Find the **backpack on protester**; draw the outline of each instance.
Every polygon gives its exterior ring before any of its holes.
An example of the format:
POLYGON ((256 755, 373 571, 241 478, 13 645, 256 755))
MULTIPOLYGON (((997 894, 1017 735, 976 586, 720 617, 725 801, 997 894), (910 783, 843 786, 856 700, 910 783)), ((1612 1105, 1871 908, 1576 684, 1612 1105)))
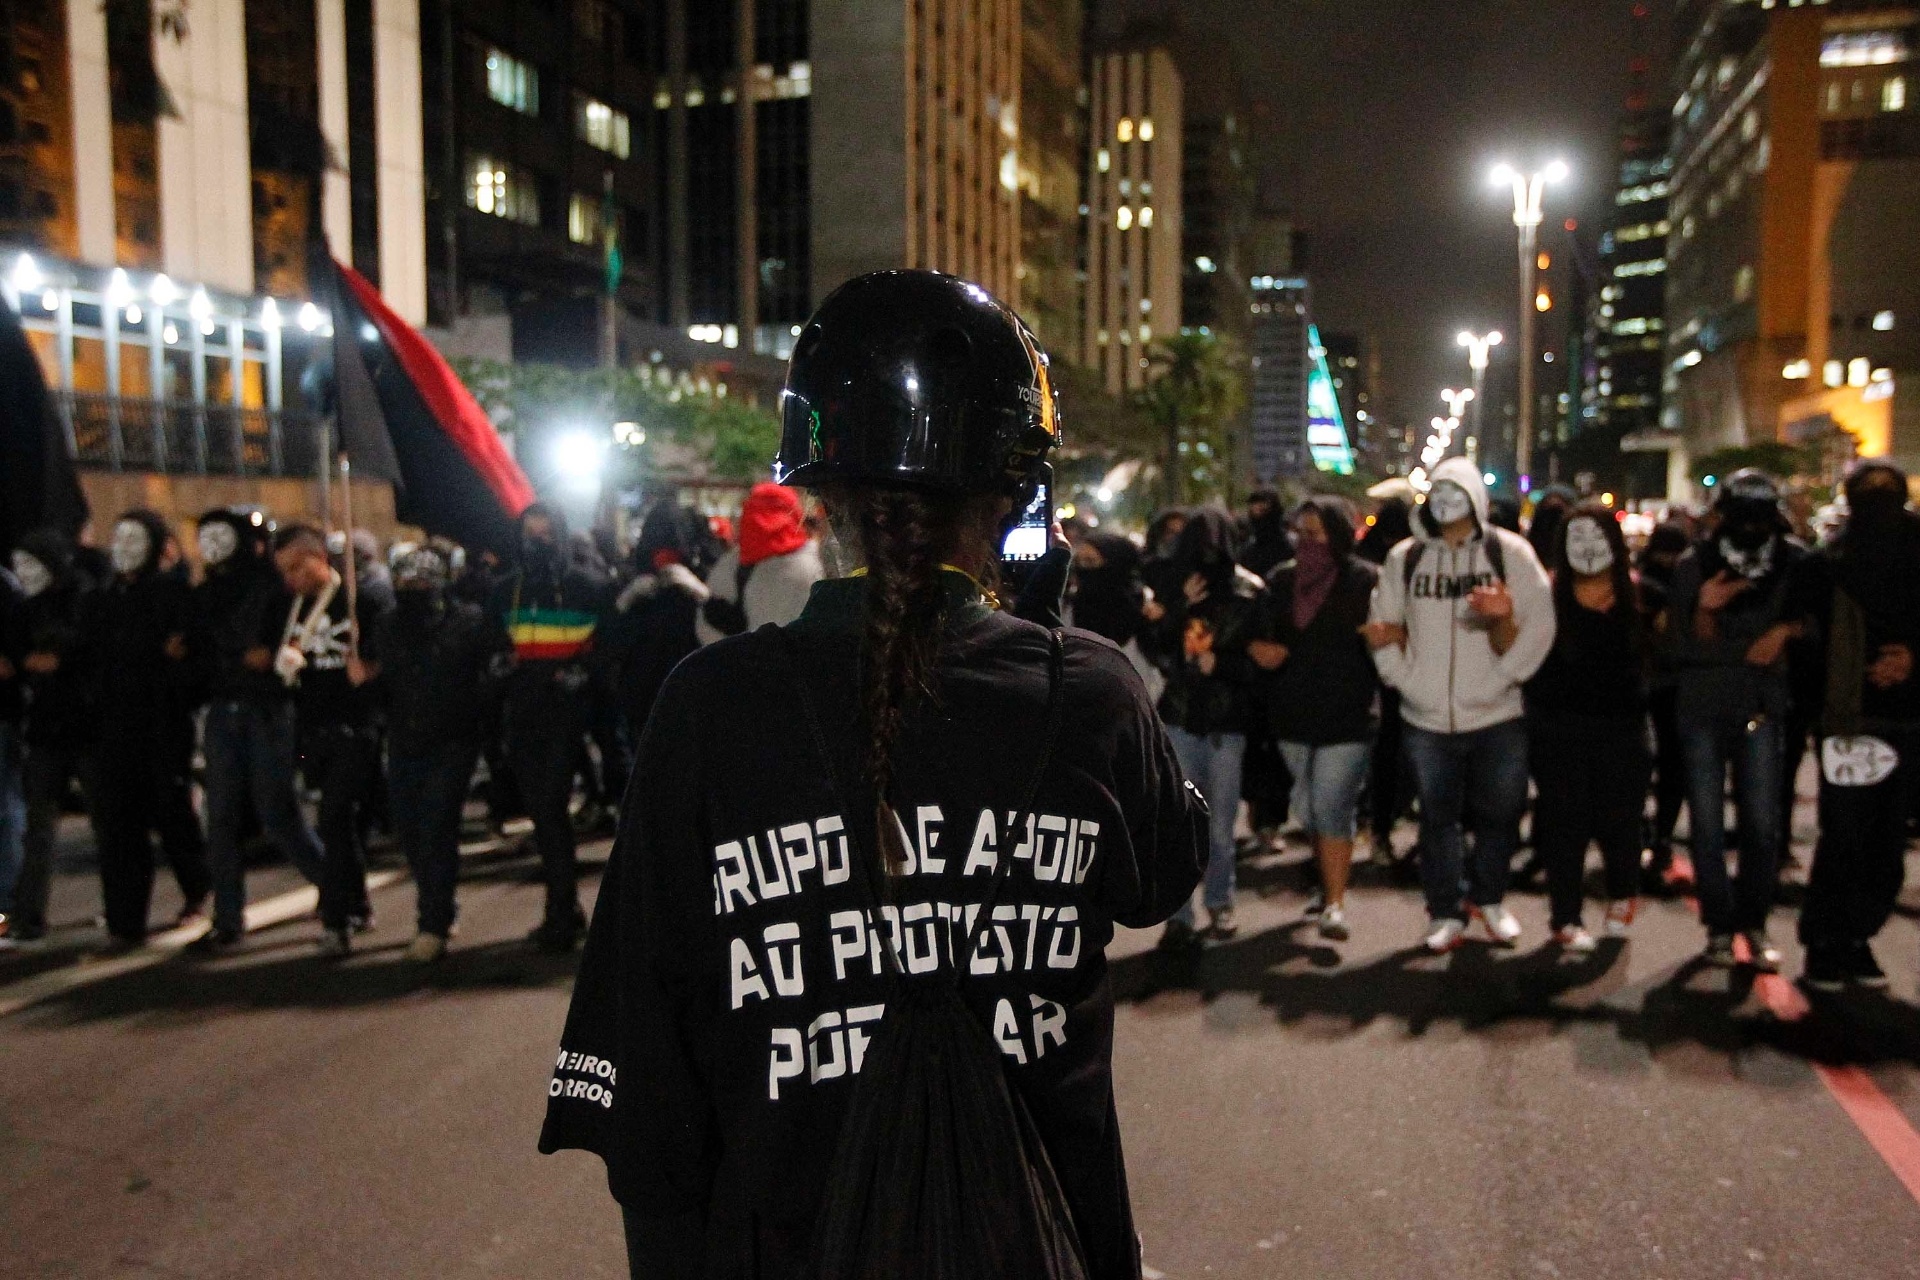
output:
MULTIPOLYGON (((1507 582, 1504 547, 1497 535, 1497 529, 1482 535, 1482 546, 1490 567, 1496 579, 1503 584, 1507 582)), ((1416 539, 1403 565, 1403 590, 1410 590, 1416 571, 1429 545, 1426 541, 1416 539)))
MULTIPOLYGON (((810 1274, 815 1280, 869 1280, 876 1277, 911 1277, 915 1280, 1086 1280, 1088 1269, 1067 1201, 1038 1130, 1007 1072, 1003 1054, 961 994, 971 958, 1012 867, 1013 840, 1031 815, 1060 730, 1064 653, 1062 633, 1050 632, 1049 690, 1044 745, 1024 801, 1000 830, 999 857, 989 889, 951 971, 909 981, 892 936, 881 929, 889 994, 848 1103, 815 1229, 810 1274)), ((798 638, 784 635, 796 669, 795 688, 832 790, 845 811, 866 908, 878 915, 886 891, 856 814, 875 810, 849 804, 806 684, 798 638)))

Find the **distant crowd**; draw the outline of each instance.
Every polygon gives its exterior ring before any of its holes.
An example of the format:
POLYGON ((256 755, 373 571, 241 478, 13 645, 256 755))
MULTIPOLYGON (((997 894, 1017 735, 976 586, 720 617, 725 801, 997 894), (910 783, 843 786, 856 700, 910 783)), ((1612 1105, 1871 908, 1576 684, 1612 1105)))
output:
MULTIPOLYGON (((1871 947, 1901 888, 1920 742, 1920 529, 1903 472, 1881 461, 1857 466, 1822 531, 1794 527, 1774 479, 1748 470, 1722 481, 1711 504, 1628 539, 1613 507, 1549 489, 1526 521, 1490 496, 1477 468, 1457 458, 1363 517, 1344 499, 1256 493, 1239 517, 1217 506, 1160 513, 1140 540, 1073 521, 1064 619, 1122 646, 1150 687, 1187 775, 1212 801, 1211 855, 1200 895, 1164 928, 1169 950, 1232 938, 1241 798, 1259 846, 1294 826, 1312 843, 1320 884, 1307 909, 1325 939, 1350 937, 1349 874, 1362 839, 1389 861, 1395 824, 1417 812, 1416 869, 1430 918, 1420 944, 1445 953, 1472 935, 1511 947, 1523 929, 1504 901, 1515 874, 1545 876, 1552 944, 1578 954, 1631 933, 1643 892, 1691 878, 1711 963, 1777 970, 1782 954, 1769 932, 1802 759, 1817 753, 1820 832, 1799 925, 1809 985, 1885 984, 1871 947), (1585 903, 1589 848, 1600 850, 1602 901, 1596 918, 1585 903), (1675 858, 1675 828, 1686 809, 1686 858, 1675 858)), ((532 944, 569 951, 582 935, 575 841, 613 821, 639 735, 668 672, 703 642, 796 618, 824 568, 821 548, 797 491, 755 486, 735 522, 659 501, 624 551, 607 532, 571 533, 556 509, 529 507, 511 555, 473 554, 440 539, 381 548, 361 530, 350 542, 252 509, 207 511, 187 548, 154 512, 123 513, 101 551, 45 529, 21 537, 0 586, 0 949, 45 938, 57 823, 78 788, 97 844, 107 947, 135 947, 148 937, 157 847, 185 899, 178 924, 207 920, 197 947, 218 954, 243 945, 247 847, 264 839, 318 888, 322 948, 344 955, 371 920, 364 848, 376 825, 398 841, 419 889, 412 961, 438 960, 454 933, 462 816, 477 788, 493 823, 529 816, 547 893, 532 944)))

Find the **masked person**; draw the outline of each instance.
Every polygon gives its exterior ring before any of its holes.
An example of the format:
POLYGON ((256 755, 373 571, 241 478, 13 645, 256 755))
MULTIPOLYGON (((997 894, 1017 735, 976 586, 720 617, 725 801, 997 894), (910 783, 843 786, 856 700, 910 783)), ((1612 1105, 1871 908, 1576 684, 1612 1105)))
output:
MULTIPOLYGON (((1142 634, 1143 649, 1167 681, 1157 708, 1187 777, 1194 780, 1211 804, 1210 846, 1203 895, 1210 919, 1205 936, 1221 942, 1235 936, 1236 852, 1234 830, 1249 728, 1253 718, 1255 667, 1248 655, 1248 643, 1261 637, 1263 583, 1236 564, 1232 517, 1217 507, 1191 510, 1171 554, 1172 579, 1179 583, 1177 597, 1156 602, 1160 616, 1142 634)), ((1199 941, 1193 904, 1189 901, 1168 923, 1160 945, 1174 949, 1199 941)))
POLYGON ((186 903, 182 920, 200 912, 212 886, 204 840, 188 791, 194 744, 194 677, 188 640, 194 626, 190 588, 181 576, 162 567, 170 535, 164 520, 153 512, 135 509, 115 522, 110 547, 111 580, 88 598, 82 627, 89 649, 99 727, 94 762, 94 825, 98 843, 107 934, 113 947, 135 946, 146 939, 154 870, 153 832, 157 833, 186 903))
POLYGON ((1716 532, 1694 545, 1676 564, 1671 586, 1667 637, 1677 668, 1676 716, 1684 731, 1693 866, 1701 918, 1708 935, 1706 958, 1715 965, 1733 965, 1735 933, 1746 936, 1752 964, 1764 971, 1777 971, 1781 955, 1767 934, 1783 846, 1784 724, 1790 700, 1785 658, 1787 644, 1804 630, 1803 619, 1788 617, 1789 590, 1806 549, 1788 537, 1776 484, 1766 475, 1748 468, 1728 477, 1716 491, 1716 532), (1737 880, 1729 879, 1723 807, 1730 767, 1741 840, 1737 880))
POLYGON ((293 689, 301 765, 309 784, 319 790, 318 832, 324 855, 319 882, 322 953, 335 957, 349 953, 353 934, 372 927, 372 911, 367 889, 362 819, 379 771, 379 737, 383 716, 375 682, 381 673, 378 643, 382 620, 392 608, 378 592, 350 600, 343 577, 330 563, 324 535, 312 526, 294 525, 278 532, 273 560, 292 599, 274 661, 275 672, 293 689))
POLYGON ((1468 459, 1455 457, 1436 466, 1430 491, 1414 520, 1415 536, 1394 548, 1382 569, 1365 635, 1384 683, 1400 691, 1407 752, 1421 802, 1419 857, 1430 922, 1424 945, 1438 954, 1460 944, 1470 915, 1480 917, 1494 942, 1512 945, 1522 928, 1503 902, 1528 794, 1527 736, 1522 685, 1536 673, 1554 643, 1555 622, 1548 578, 1525 538, 1487 523, 1487 494, 1481 472, 1468 459), (1462 815, 1470 805, 1475 817, 1472 858, 1467 857, 1462 815))
POLYGON ((411 961, 428 964, 444 956, 455 924, 461 815, 480 752, 492 663, 500 642, 479 606, 450 595, 450 570, 442 550, 420 546, 403 555, 392 568, 397 605, 382 623, 378 644, 386 696, 388 745, 387 774, 399 842, 416 883, 418 931, 406 954, 411 961))
MULTIPOLYGON (((1673 834, 1688 791, 1683 741, 1677 716, 1677 680, 1667 644, 1653 644, 1649 675, 1649 709, 1653 728, 1655 773, 1653 814, 1647 843, 1650 855, 1643 870, 1643 883, 1651 892, 1664 888, 1673 858, 1673 834)), ((1647 636, 1654 641, 1665 635, 1669 622, 1669 598, 1674 568, 1691 541, 1683 525, 1665 521, 1653 529, 1639 559, 1639 592, 1647 636)))
POLYGON ((679 662, 700 645, 697 623, 710 593, 701 573, 709 566, 710 530, 699 513, 681 507, 672 493, 655 503, 645 518, 630 556, 632 577, 617 597, 613 614, 607 619, 609 660, 618 663, 618 684, 630 731, 637 737, 642 731, 665 679, 679 662))
POLYGON ((1022 324, 975 286, 929 272, 886 272, 842 286, 801 333, 789 371, 779 475, 820 495, 857 575, 818 584, 799 620, 699 650, 669 678, 641 741, 633 802, 603 883, 553 1081, 542 1150, 579 1146, 602 1154, 626 1218, 633 1276, 725 1279, 810 1274, 853 1215, 898 1249, 891 1268, 826 1267, 824 1274, 984 1276, 983 1244, 1023 1248, 1035 1221, 988 1192, 1012 1166, 983 1160, 957 1196, 934 1184, 953 1151, 1008 1132, 1010 1087, 1053 1171, 1021 1184, 1031 1209, 1038 1181, 1059 1189, 1065 1216, 1048 1216, 1092 1277, 1140 1275, 1110 1071, 1112 1000, 1103 953, 1116 921, 1146 927, 1186 898, 1197 880, 1203 816, 1131 667, 1108 642, 1072 630, 1059 635, 995 609, 986 593, 1000 541, 1057 432, 1044 358, 1022 324), (902 1080, 940 1081, 985 1059, 979 1093, 935 1087, 895 1113, 902 1080), (904 1158, 902 1179, 865 1182, 877 1145, 904 1158), (903 1221, 907 1203, 953 1233, 931 1247, 903 1221), (940 1046, 916 1038, 937 1024, 940 1046))
POLYGON ((1859 463, 1844 483, 1850 515, 1840 536, 1806 562, 1794 602, 1808 611, 1825 680, 1822 701, 1812 710, 1820 733, 1819 835, 1798 928, 1806 950, 1805 983, 1819 990, 1836 990, 1849 983, 1878 988, 1888 983, 1870 944, 1891 916, 1904 882, 1906 825, 1920 743, 1920 683, 1914 670, 1920 640, 1920 517, 1906 508, 1909 481, 1901 470, 1882 460, 1859 463))
POLYGON ((77 781, 91 811, 95 791, 91 763, 98 727, 82 614, 90 584, 76 566, 73 541, 58 530, 40 529, 25 533, 11 555, 11 567, 25 598, 24 654, 18 662, 27 702, 24 728, 23 790, 26 810, 22 860, 10 903, 0 896, 0 910, 9 916, 4 934, 19 943, 37 942, 45 936, 58 822, 70 787, 77 781))
POLYGON ((1533 774, 1538 791, 1533 824, 1534 844, 1547 876, 1554 941, 1573 954, 1591 953, 1598 944, 1582 920, 1586 854, 1590 841, 1600 845, 1608 897, 1602 926, 1606 937, 1626 938, 1635 917, 1640 874, 1641 824, 1652 764, 1646 745, 1647 653, 1642 614, 1623 536, 1610 508, 1591 502, 1568 510, 1555 535, 1551 564, 1557 626, 1552 650, 1526 688, 1527 727, 1533 774))
POLYGON ((579 754, 589 722, 590 673, 586 665, 608 594, 605 580, 571 558, 565 522, 557 511, 536 502, 521 514, 519 568, 496 587, 490 613, 511 651, 512 665, 505 683, 505 737, 509 761, 531 819, 546 886, 545 915, 528 939, 545 950, 571 951, 586 925, 577 897, 576 839, 569 808, 579 754))
POLYGON ((1288 533, 1286 513, 1282 507, 1278 493, 1271 489, 1259 489, 1250 494, 1247 503, 1247 540, 1240 552, 1240 563, 1252 573, 1264 580, 1281 565, 1292 560, 1294 549, 1288 533))
POLYGON ((1314 846, 1321 884, 1307 911, 1322 937, 1344 941, 1349 935, 1346 894, 1358 827, 1358 809, 1376 729, 1379 677, 1362 634, 1379 571, 1354 553, 1353 510, 1343 499, 1319 496, 1299 505, 1291 520, 1295 557, 1268 577, 1264 636, 1249 646, 1250 657, 1263 674, 1256 684, 1295 788, 1292 810, 1314 846))
POLYGON ((250 514, 217 507, 200 517, 196 539, 204 576, 194 592, 195 647, 208 702, 203 731, 204 779, 214 897, 212 929, 197 945, 203 951, 220 952, 235 948, 243 938, 246 897, 244 846, 249 812, 282 855, 312 884, 322 883, 323 849, 301 809, 298 792, 298 738, 292 690, 273 667, 293 601, 269 557, 265 521, 250 514))
POLYGON ((770 482, 754 485, 742 507, 738 545, 723 553, 706 576, 708 594, 695 624, 702 645, 765 625, 784 625, 800 615, 813 585, 824 573, 818 546, 807 533, 803 519, 803 503, 796 491, 770 482))

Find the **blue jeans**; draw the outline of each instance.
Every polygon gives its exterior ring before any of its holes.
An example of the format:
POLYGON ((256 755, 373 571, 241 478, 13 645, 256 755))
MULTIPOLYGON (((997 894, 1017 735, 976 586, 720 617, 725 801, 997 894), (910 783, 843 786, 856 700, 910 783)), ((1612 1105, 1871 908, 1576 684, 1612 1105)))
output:
POLYGON ((459 838, 462 810, 479 752, 477 743, 447 741, 415 754, 390 747, 387 765, 390 799, 398 838, 416 883, 418 931, 446 938, 450 933, 457 914, 455 900, 459 866, 459 838))
POLYGON ((214 882, 214 929, 235 933, 243 932, 246 898, 242 830, 249 802, 258 815, 262 829, 305 878, 317 885, 321 884, 325 858, 320 842, 300 810, 296 786, 297 739, 292 704, 270 707, 238 702, 219 702, 209 708, 204 729, 205 785, 209 832, 209 859, 214 882))
POLYGON ((23 862, 26 821, 26 807, 23 782, 24 750, 21 725, 17 722, 0 722, 0 916, 12 913, 14 888, 23 862))
POLYGON ((1428 912, 1432 919, 1464 919, 1466 901, 1480 907, 1501 903, 1506 890, 1528 795, 1528 755, 1525 722, 1519 719, 1480 730, 1442 735, 1407 725, 1405 739, 1407 755, 1413 769, 1421 807, 1420 864, 1428 912), (1469 804, 1474 818, 1473 849, 1469 859, 1462 819, 1469 804))
POLYGON ((1278 745, 1295 784, 1291 799, 1292 812, 1308 836, 1340 840, 1355 840, 1358 828, 1358 801, 1369 773, 1372 745, 1369 741, 1314 745, 1281 741, 1278 745))
POLYGON ((1698 717, 1683 724, 1692 856, 1701 921, 1711 935, 1764 929, 1773 904, 1783 843, 1781 822, 1785 743, 1779 719, 1763 715, 1754 717, 1698 717), (1725 789, 1729 764, 1732 769, 1741 840, 1737 878, 1729 878, 1725 846, 1725 789))
MULTIPOLYGON (((1218 911, 1233 905, 1236 875, 1234 825, 1241 794, 1242 770, 1246 746, 1245 734, 1235 733, 1197 735, 1169 725, 1167 731, 1183 771, 1210 803, 1209 856, 1203 882, 1203 897, 1209 911, 1218 911)), ((1196 918, 1191 898, 1173 918, 1191 926, 1196 918)))

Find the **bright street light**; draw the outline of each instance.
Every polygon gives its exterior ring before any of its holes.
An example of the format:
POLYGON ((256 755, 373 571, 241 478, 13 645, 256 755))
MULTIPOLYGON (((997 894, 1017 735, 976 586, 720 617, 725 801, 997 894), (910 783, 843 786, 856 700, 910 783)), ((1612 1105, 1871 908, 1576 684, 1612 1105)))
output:
POLYGON ((1472 389, 1449 389, 1441 391, 1441 399, 1448 404, 1451 417, 1456 420, 1463 418, 1465 407, 1476 400, 1476 392, 1472 389))
POLYGON ((555 470, 570 487, 580 490, 592 490, 599 486, 605 451, 605 442, 594 433, 584 429, 570 429, 557 436, 553 442, 551 454, 555 470))
POLYGON ((1518 231, 1520 262, 1520 337, 1519 408, 1516 437, 1516 473, 1524 481, 1530 477, 1535 416, 1534 380, 1536 303, 1539 295, 1536 285, 1538 230, 1543 220, 1543 199, 1546 185, 1565 182, 1572 172, 1564 160, 1554 159, 1539 170, 1526 174, 1506 163, 1496 166, 1490 177, 1496 186, 1511 187, 1514 199, 1514 223, 1518 231))

